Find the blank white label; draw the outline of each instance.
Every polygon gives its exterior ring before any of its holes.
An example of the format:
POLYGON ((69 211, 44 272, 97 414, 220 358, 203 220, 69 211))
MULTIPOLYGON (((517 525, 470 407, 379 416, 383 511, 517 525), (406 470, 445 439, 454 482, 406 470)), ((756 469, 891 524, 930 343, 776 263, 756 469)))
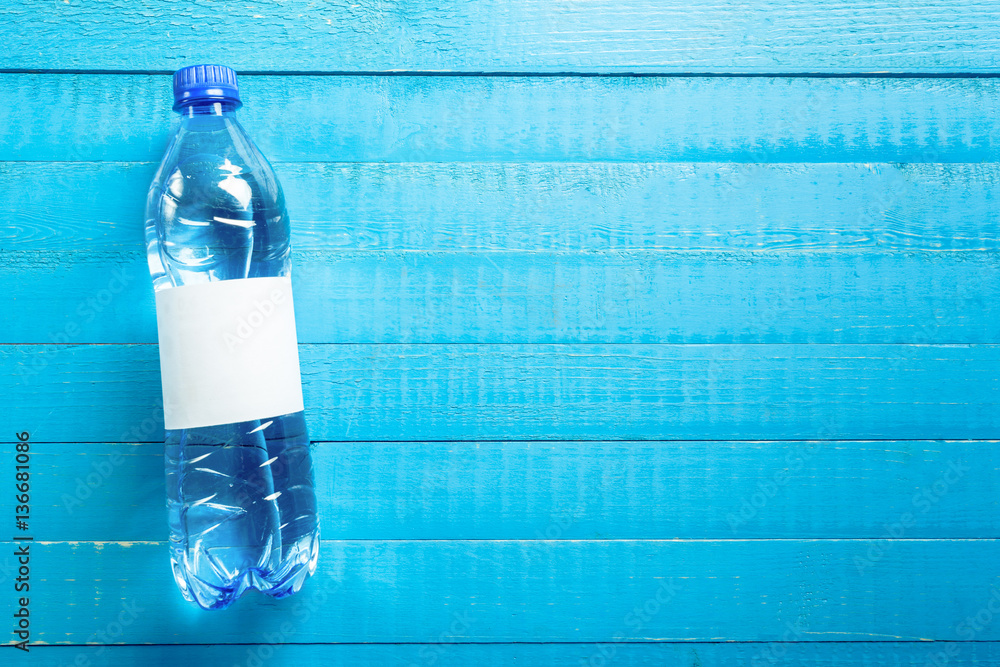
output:
POLYGON ((253 420, 302 411, 303 403, 292 297, 291 282, 287 276, 230 280, 175 287, 155 292, 165 426, 168 430, 193 428, 253 420))

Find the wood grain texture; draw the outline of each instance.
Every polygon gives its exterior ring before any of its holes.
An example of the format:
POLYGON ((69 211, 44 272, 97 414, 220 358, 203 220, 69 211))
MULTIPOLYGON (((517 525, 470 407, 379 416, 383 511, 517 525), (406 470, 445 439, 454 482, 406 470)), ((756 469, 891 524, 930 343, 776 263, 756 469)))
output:
MULTIPOLYGON (((1000 536, 998 441, 598 442, 485 442, 346 442, 314 444, 312 453, 323 534, 336 539, 531 539, 748 538, 881 538, 907 512, 915 518, 905 529, 906 538, 992 538, 1000 536)), ((166 538, 162 444, 55 443, 35 445, 32 452, 33 537, 47 541, 154 541, 166 538)), ((14 459, 13 446, 2 445, 0 460, 14 459)))
MULTIPOLYGON (((323 541, 318 572, 299 595, 280 601, 250 595, 225 613, 206 614, 183 600, 171 579, 165 542, 97 543, 36 542, 32 547, 32 592, 38 600, 60 600, 37 608, 35 642, 79 644, 95 640, 127 608, 132 619, 112 643, 253 643, 289 622, 288 643, 368 642, 435 642, 444 632, 468 642, 718 641, 781 641, 796 631, 798 641, 905 641, 969 639, 960 624, 986 606, 998 589, 996 566, 1000 545, 996 540, 896 540, 878 543, 865 540, 549 541, 323 541)), ((996 641, 1000 630, 994 622, 971 634, 979 641, 996 641)), ((0 602, 7 615, 12 595, 0 602)))
MULTIPOLYGON (((906 343, 992 344, 1000 341, 1000 258, 992 251, 967 255, 951 253, 812 252, 788 254, 619 251, 597 253, 360 251, 336 253, 297 253, 293 280, 299 343, 478 343, 722 343, 906 343)), ((45 262, 26 267, 0 260, 0 294, 22 316, 0 332, 0 343, 156 343, 154 300, 144 258, 113 256, 82 257, 47 253, 31 260, 45 262)))
MULTIPOLYGON (((861 439, 992 439, 1000 425, 1000 346, 926 345, 353 345, 300 345, 306 408, 313 440, 468 440, 861 439)), ((40 442, 160 441, 160 388, 156 346, 43 346, 0 346, 0 391, 10 398, 7 420, 40 442)))
MULTIPOLYGON (((997 285, 996 165, 694 164, 398 164, 322 165, 283 164, 289 198, 305 220, 294 224, 299 341, 309 343, 595 343, 652 342, 683 343, 993 343, 1000 339, 1000 319, 994 311, 997 285)), ((23 315, 0 332, 4 343, 155 343, 155 322, 141 239, 142 196, 152 168, 145 163, 16 163, 0 169, 0 187, 12 194, 1 207, 0 295, 23 315)))
MULTIPOLYGON (((389 664, 968 665, 1000 663, 998 550, 1000 354, 998 206, 1000 15, 983 0, 691 3, 651 0, 313 3, 13 2, 0 6, 0 221, 0 308, 0 392, 6 434, 32 432, 32 654, 6 650, 4 664, 389 664), (205 614, 182 601, 171 580, 165 543, 159 375, 139 228, 143 195, 172 122, 168 71, 200 60, 238 67, 246 106, 240 117, 284 179, 293 217, 301 353, 325 538, 319 572, 301 594, 280 603, 252 594, 224 614, 205 614)), ((8 587, 15 560, 10 542, 0 546, 0 585, 8 587)), ((0 613, 12 614, 13 596, 0 596, 0 613)))
MULTIPOLYGON (((460 252, 743 251, 1000 251, 997 201, 1000 167, 997 163, 857 163, 587 162, 450 162, 446 163, 282 163, 277 166, 292 217, 292 247, 299 252, 341 253, 355 251, 460 252)), ((111 162, 0 162, 0 250, 5 262, 44 262, 55 253, 65 262, 117 254, 143 255, 142 222, 146 191, 156 169, 153 163, 111 162)))
MULTIPOLYGON (((665 78, 529 77, 243 76, 240 81, 244 106, 238 117, 271 161, 387 161, 392 162, 511 161, 876 162, 976 162, 997 160, 1000 79, 665 78)), ((0 74, 0 160, 85 161, 160 161, 174 117, 168 75, 0 74), (46 109, 46 113, 23 113, 26 108, 46 109)))
POLYGON ((512 665, 544 665, 552 667, 574 667, 609 664, 624 667, 704 667, 710 665, 745 665, 790 664, 823 667, 892 665, 896 667, 925 667, 937 660, 952 667, 990 667, 1000 661, 1000 642, 853 642, 695 643, 641 643, 619 642, 539 644, 461 644, 445 633, 438 644, 392 644, 302 645, 290 644, 166 646, 49 646, 35 645, 25 657, 13 656, 14 664, 35 667, 60 667, 71 664, 81 655, 94 667, 140 664, 146 667, 174 667, 180 663, 223 665, 256 665, 256 660, 271 667, 299 667, 304 664, 367 666, 404 665, 435 665, 439 667, 508 667, 512 665))
POLYGON ((150 0, 139 5, 123 2, 39 4, 19 0, 6 4, 2 12, 6 50, 0 68, 26 68, 171 70, 195 62, 224 62, 239 69, 286 71, 444 70, 448 71, 727 72, 991 71, 1000 62, 999 21, 991 3, 965 0, 919 0, 891 5, 871 0, 826 2, 821 7, 804 0, 700 3, 642 0, 588 2, 521 0, 492 0, 472 3, 417 1, 401 6, 379 0, 318 4, 299 0, 276 4, 254 2, 216 7, 168 0, 150 0))

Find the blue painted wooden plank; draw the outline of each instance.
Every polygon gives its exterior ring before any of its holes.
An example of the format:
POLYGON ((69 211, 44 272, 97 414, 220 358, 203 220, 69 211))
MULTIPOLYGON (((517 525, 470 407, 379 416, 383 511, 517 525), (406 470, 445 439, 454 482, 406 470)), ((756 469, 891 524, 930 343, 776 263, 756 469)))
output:
MULTIPOLYGON (((241 79, 245 103, 239 118, 272 161, 380 161, 399 162, 500 161, 883 162, 979 162, 997 159, 999 79, 639 78, 564 77, 374 77, 246 76, 241 79)), ((0 160, 111 161, 160 161, 174 117, 169 76, 138 75, 0 74, 0 160), (46 113, 25 113, 24 109, 45 109, 46 113)))
MULTIPOLYGON (((727 253, 638 251, 563 253, 514 251, 419 253, 405 251, 296 252, 293 280, 300 343, 907 343, 992 344, 1000 341, 1000 262, 995 251, 971 253, 875 251, 768 253, 741 251, 727 253)), ((156 343, 153 296, 144 257, 113 255, 86 256, 47 252, 0 259, 0 295, 20 315, 0 332, 0 343, 156 343)))
MULTIPOLYGON (((351 345, 300 345, 306 406, 313 440, 752 439, 971 439, 994 437, 1000 424, 1000 346, 926 345, 351 345)), ((160 441, 159 372, 155 345, 25 346, 0 346, 0 394, 10 398, 6 418, 14 429, 31 431, 38 442, 160 441)))
MULTIPOLYGON (((404 251, 539 251, 562 252, 629 251, 767 251, 938 250, 951 251, 1000 250, 1000 232, 996 220, 1000 166, 996 163, 811 163, 779 164, 632 162, 550 163, 472 163, 282 163, 277 166, 292 216, 292 245, 297 252, 404 251)), ((142 254, 141 225, 146 192, 156 167, 151 163, 109 162, 0 162, 0 249, 6 258, 17 253, 56 253, 67 262, 80 255, 142 254)))
MULTIPOLYGON (((990 250, 998 246, 992 199, 998 174, 996 165, 682 165, 660 163, 601 165, 287 165, 289 198, 305 220, 296 224, 298 325, 301 342, 649 342, 996 343, 1000 321, 992 309, 999 283, 994 252, 958 253, 954 250, 990 250), (911 249, 950 251, 914 255, 911 249)), ((22 314, 0 332, 0 342, 154 343, 154 319, 139 230, 149 165, 20 163, 3 167, 0 188, 13 194, 2 207, 0 294, 22 314)))
MULTIPOLYGON (((832 441, 757 442, 706 441, 700 442, 487 442, 319 443, 312 448, 323 535, 339 539, 830 538, 881 538, 899 516, 909 511, 916 518, 905 533, 908 538, 991 538, 1000 536, 1000 448, 997 441, 832 441)), ((167 526, 164 506, 163 447, 159 444, 58 443, 34 445, 32 452, 33 536, 48 541, 136 541, 165 539, 167 526)), ((1 445, 0 460, 13 460, 13 445, 1 445)), ((13 512, 10 498, 2 497, 0 508, 13 512)))
POLYGON ((240 69, 291 71, 425 70, 440 71, 726 72, 993 71, 1000 55, 997 35, 1000 23, 991 3, 980 0, 918 0, 892 5, 874 1, 828 1, 820 7, 805 0, 695 3, 678 0, 604 0, 582 4, 569 1, 489 0, 471 3, 418 0, 399 7, 372 0, 319 5, 301 0, 280 3, 243 3, 222 7, 179 4, 162 0, 137 6, 122 0, 94 3, 36 3, 14 0, 0 10, 6 49, 0 63, 2 68, 169 69, 197 62, 222 61, 240 69))
MULTIPOLYGON (((543 665, 554 667, 596 667, 603 664, 625 667, 704 667, 708 665, 732 665, 736 667, 758 667, 771 664, 787 664, 819 666, 866 666, 927 667, 936 661, 951 667, 990 667, 1000 662, 1000 644, 993 642, 896 642, 652 643, 631 643, 617 642, 540 644, 460 644, 446 630, 437 644, 403 644, 301 645, 263 642, 253 645, 139 646, 32 646, 29 654, 13 656, 13 664, 35 667, 69 666, 81 655, 91 667, 130 665, 149 667, 175 667, 179 664, 234 665, 281 667, 300 667, 304 665, 342 665, 383 667, 387 665, 454 667, 480 666, 543 665)), ((280 634, 264 633, 278 641, 280 634)))
MULTIPOLYGON (((788 641, 790 628, 799 641, 843 641, 998 640, 1000 625, 980 621, 975 631, 968 623, 999 594, 996 566, 1000 545, 996 540, 893 540, 877 542, 867 540, 549 541, 324 541, 316 575, 300 594, 278 602, 252 594, 225 613, 207 613, 184 601, 171 578, 165 543, 36 542, 31 548, 32 601, 37 614, 32 641, 77 644, 96 641, 123 612, 132 621, 108 641, 127 644, 254 643, 290 622, 287 640, 294 643, 341 642, 435 642, 443 632, 467 642, 601 642, 629 640, 682 641, 788 641)), ((9 618, 12 594, 0 602, 9 618)))

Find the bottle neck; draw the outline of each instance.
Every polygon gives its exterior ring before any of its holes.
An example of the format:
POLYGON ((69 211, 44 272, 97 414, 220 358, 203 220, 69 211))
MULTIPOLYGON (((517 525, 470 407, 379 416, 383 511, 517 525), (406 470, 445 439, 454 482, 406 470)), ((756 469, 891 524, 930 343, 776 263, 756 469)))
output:
POLYGON ((218 101, 214 102, 198 102, 186 105, 177 110, 182 118, 198 118, 211 116, 226 117, 234 117, 237 108, 235 103, 224 101, 218 101))

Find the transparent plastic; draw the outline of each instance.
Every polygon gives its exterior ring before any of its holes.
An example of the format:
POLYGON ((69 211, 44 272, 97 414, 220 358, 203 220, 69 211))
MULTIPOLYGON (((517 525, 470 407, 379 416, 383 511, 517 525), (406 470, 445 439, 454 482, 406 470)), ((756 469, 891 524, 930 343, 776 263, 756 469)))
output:
MULTIPOLYGON (((165 462, 171 561, 174 577, 185 598, 207 609, 226 608, 251 587, 278 599, 293 594, 315 570, 318 558, 319 534, 309 440, 303 412, 244 422, 166 432, 165 462)), ((194 104, 180 109, 181 120, 150 187, 146 205, 145 230, 148 262, 155 291, 204 282, 290 275, 290 232, 283 192, 273 170, 236 119, 234 105, 227 102, 194 104)))

